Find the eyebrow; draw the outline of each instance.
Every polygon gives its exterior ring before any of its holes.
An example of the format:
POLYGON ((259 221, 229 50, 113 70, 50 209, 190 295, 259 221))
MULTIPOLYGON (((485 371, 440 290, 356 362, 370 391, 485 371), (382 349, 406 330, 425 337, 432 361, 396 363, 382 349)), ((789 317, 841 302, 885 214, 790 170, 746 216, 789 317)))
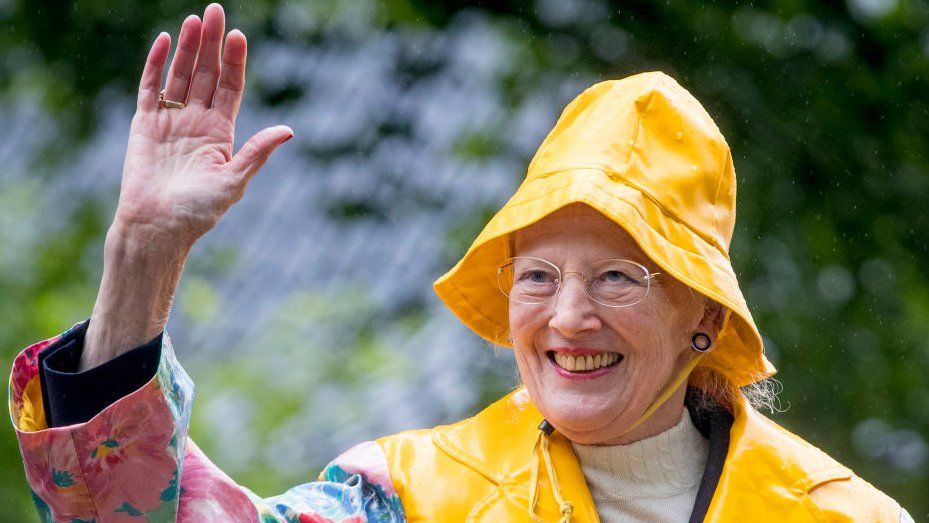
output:
MULTIPOLYGON (((594 262, 602 261, 610 259, 623 259, 635 262, 645 267, 650 273, 663 271, 662 267, 646 256, 644 261, 637 256, 615 256, 608 258, 603 258, 598 260, 594 260, 594 262)), ((521 231, 519 230, 507 234, 506 241, 507 251, 505 254, 506 259, 518 256, 515 246, 516 234, 521 231)), ((636 248, 638 246, 633 239, 633 244, 636 248)), ((532 257, 536 256, 528 256, 532 257)))

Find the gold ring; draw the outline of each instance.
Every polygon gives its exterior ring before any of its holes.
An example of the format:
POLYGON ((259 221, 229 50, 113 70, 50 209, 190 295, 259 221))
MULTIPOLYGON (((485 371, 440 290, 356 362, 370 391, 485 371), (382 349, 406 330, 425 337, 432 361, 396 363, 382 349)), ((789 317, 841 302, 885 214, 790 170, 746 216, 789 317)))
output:
POLYGON ((159 95, 159 108, 182 109, 186 107, 186 103, 175 101, 169 100, 165 100, 164 97, 165 90, 163 88, 159 95))

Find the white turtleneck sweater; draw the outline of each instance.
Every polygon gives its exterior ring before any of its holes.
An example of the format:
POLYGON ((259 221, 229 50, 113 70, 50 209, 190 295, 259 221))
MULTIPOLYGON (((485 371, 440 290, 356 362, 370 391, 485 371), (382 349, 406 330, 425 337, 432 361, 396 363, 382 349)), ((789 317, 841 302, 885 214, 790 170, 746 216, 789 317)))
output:
POLYGON ((688 410, 684 409, 681 420, 673 427, 654 436, 625 445, 599 446, 572 444, 577 456, 602 523, 649 522, 681 522, 689 519, 707 460, 708 442, 693 425, 688 410))

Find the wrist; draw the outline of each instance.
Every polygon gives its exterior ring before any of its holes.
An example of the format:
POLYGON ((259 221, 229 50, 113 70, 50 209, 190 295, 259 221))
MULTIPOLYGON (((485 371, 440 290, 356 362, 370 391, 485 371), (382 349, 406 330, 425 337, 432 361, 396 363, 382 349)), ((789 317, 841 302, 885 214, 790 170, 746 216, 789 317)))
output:
POLYGON ((151 340, 164 330, 189 249, 185 244, 152 228, 130 227, 114 222, 107 234, 104 251, 104 271, 89 327, 80 366, 81 370, 92 368, 151 340))
POLYGON ((148 260, 155 261, 160 260, 167 261, 179 259, 185 259, 194 243, 186 239, 181 235, 169 232, 152 225, 137 223, 127 223, 115 219, 108 230, 105 238, 104 253, 105 261, 115 261, 119 259, 136 263, 142 263, 148 260))

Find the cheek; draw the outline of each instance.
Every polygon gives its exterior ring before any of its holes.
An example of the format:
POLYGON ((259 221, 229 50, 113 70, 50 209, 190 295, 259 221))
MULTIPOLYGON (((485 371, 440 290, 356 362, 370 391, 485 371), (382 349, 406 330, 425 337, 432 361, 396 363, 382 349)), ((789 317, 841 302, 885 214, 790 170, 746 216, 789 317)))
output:
POLYGON ((515 351, 515 357, 518 371, 523 383, 529 385, 532 389, 536 385, 537 380, 540 376, 542 370, 540 366, 538 354, 533 349, 523 349, 517 348, 515 351))
POLYGON ((510 322, 510 335, 518 368, 523 381, 535 393, 539 387, 538 380, 543 370, 535 340, 547 329, 547 323, 542 310, 529 306, 516 304, 510 306, 509 318, 510 322))
POLYGON ((514 349, 533 350, 533 341, 538 334, 547 326, 547 321, 541 308, 519 304, 511 304, 509 310, 510 336, 514 345, 514 349))
POLYGON ((642 351, 647 347, 653 347, 665 328, 666 319, 662 317, 661 311, 646 307, 622 309, 611 314, 606 322, 612 331, 619 333, 636 352, 642 351))
POLYGON ((653 376, 650 370, 656 371, 674 359, 678 351, 675 331, 676 323, 667 310, 660 307, 642 307, 637 309, 625 311, 609 322, 610 327, 624 340, 629 364, 637 370, 632 373, 638 380, 653 376))
POLYGON ((688 323, 688 319, 692 314, 689 296, 680 296, 668 293, 657 296, 651 306, 643 309, 643 313, 648 315, 649 319, 642 321, 648 323, 655 332, 664 338, 675 338, 685 329, 684 325, 688 323))

